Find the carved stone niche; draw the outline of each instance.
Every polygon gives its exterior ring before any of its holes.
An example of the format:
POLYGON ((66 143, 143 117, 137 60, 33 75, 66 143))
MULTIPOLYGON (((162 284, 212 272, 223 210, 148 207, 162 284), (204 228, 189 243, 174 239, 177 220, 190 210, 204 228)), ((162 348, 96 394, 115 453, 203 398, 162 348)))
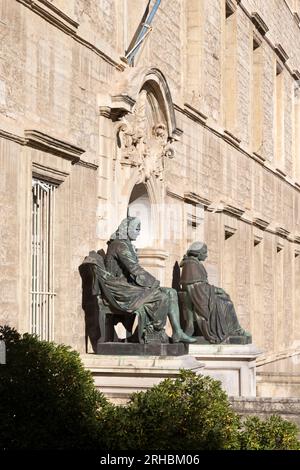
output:
POLYGON ((166 119, 158 104, 157 99, 150 90, 144 89, 140 92, 132 113, 122 117, 116 126, 117 148, 117 158, 121 165, 136 167, 143 176, 143 180, 147 181, 152 175, 162 181, 166 159, 172 159, 175 154, 174 143, 175 137, 169 136, 166 119))
POLYGON ((122 74, 122 78, 116 83, 112 94, 108 97, 105 105, 100 106, 100 115, 111 120, 115 123, 116 139, 116 146, 115 159, 120 169, 126 169, 126 176, 129 177, 128 170, 133 169, 140 175, 136 178, 141 182, 145 182, 150 179, 162 181, 166 162, 175 156, 175 148, 174 144, 182 134, 182 130, 177 127, 173 102, 167 82, 163 74, 157 68, 135 67, 127 70, 122 74))

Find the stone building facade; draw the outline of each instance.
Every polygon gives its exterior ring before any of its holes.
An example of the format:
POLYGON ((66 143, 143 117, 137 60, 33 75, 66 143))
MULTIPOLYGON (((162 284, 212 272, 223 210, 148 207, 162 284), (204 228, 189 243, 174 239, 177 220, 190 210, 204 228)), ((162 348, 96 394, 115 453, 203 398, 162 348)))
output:
POLYGON ((300 14, 300 0, 163 0, 153 21, 153 29, 137 54, 133 68, 126 63, 124 55, 147 4, 145 0, 0 0, 0 11, 0 324, 8 323, 23 331, 36 331, 43 337, 68 344, 80 351, 84 351, 84 326, 78 265, 91 249, 105 248, 105 242, 127 212, 140 214, 144 229, 139 246, 141 262, 167 286, 176 285, 180 259, 192 241, 204 239, 210 248, 207 266, 211 281, 225 288, 234 300, 241 324, 253 334, 253 340, 265 353, 264 367, 283 358, 294 357, 300 347, 300 14))

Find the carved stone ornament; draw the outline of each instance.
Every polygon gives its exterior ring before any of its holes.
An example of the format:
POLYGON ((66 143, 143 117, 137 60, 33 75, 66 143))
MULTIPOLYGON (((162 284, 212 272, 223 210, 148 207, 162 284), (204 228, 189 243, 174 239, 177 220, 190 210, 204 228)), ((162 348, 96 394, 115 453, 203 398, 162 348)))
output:
POLYGON ((157 178, 163 181, 163 176, 166 158, 173 158, 175 153, 173 143, 175 139, 169 136, 167 126, 161 113, 159 113, 157 104, 152 97, 151 103, 148 98, 148 94, 146 90, 142 90, 131 114, 124 116, 118 121, 116 129, 117 141, 117 158, 122 166, 138 167, 142 177, 146 181, 153 175, 157 178), (156 117, 160 114, 159 119, 156 117))

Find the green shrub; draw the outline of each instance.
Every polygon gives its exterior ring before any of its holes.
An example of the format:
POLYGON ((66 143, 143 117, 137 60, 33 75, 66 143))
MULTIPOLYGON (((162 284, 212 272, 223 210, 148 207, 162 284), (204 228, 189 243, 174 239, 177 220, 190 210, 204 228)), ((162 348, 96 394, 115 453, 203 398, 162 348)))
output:
POLYGON ((297 434, 299 431, 296 425, 278 416, 274 415, 265 420, 262 420, 255 416, 248 417, 243 424, 243 428, 240 433, 239 437, 240 443, 240 448, 243 450, 300 450, 300 444, 297 438, 297 434))
POLYGON ((101 445, 101 435, 99 435, 99 417, 104 409, 109 406, 104 396, 95 389, 91 374, 84 369, 78 353, 65 346, 38 340, 36 336, 27 334, 22 337, 14 330, 7 327, 0 327, 0 338, 5 340, 7 351, 7 365, 0 365, 0 449, 39 449, 94 448, 101 445))
POLYGON ((84 369, 78 353, 65 346, 38 340, 36 336, 27 334, 22 336, 10 327, 0 327, 0 338, 5 340, 7 351, 7 365, 0 365, 0 449, 75 449, 138 450, 171 450, 176 451, 221 449, 266 450, 279 450, 300 449, 297 426, 277 416, 273 416, 266 420, 261 420, 257 417, 249 417, 241 424, 240 418, 232 409, 220 383, 212 378, 194 374, 190 371, 181 371, 178 378, 165 380, 147 391, 133 394, 127 406, 113 406, 95 388, 91 374, 84 369))
POLYGON ((105 425, 107 430, 106 445, 108 449, 167 450, 185 451, 190 450, 237 448, 238 444, 237 436, 239 419, 233 411, 219 382, 207 377, 197 375, 190 371, 182 371, 177 379, 167 379, 147 391, 133 394, 129 403, 126 407, 115 407, 113 412, 106 416, 105 425))
POLYGON ((297 438, 297 426, 277 416, 273 416, 266 420, 262 420, 255 416, 247 418, 243 423, 239 416, 232 410, 225 393, 221 388, 221 383, 209 377, 197 375, 190 371, 182 371, 177 379, 167 379, 147 391, 133 394, 128 405, 123 407, 115 406, 106 410, 102 417, 101 425, 105 436, 105 448, 111 450, 170 450, 176 451, 199 450, 227 449, 238 450, 276 450, 291 450, 300 448, 300 444, 297 438))

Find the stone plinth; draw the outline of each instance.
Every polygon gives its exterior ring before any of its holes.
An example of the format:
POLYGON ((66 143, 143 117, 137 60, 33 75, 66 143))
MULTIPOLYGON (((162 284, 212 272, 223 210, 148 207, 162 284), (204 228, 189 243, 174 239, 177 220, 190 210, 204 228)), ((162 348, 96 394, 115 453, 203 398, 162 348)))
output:
POLYGON ((138 391, 145 391, 163 380, 167 378, 176 378, 179 374, 180 369, 188 369, 198 373, 203 372, 203 364, 190 355, 176 356, 122 356, 85 354, 81 356, 83 362, 86 368, 90 370, 93 376, 96 387, 115 403, 122 403, 126 402, 131 394, 138 391))
POLYGON ((256 359, 260 353, 254 345, 213 345, 193 344, 189 346, 189 355, 193 356, 199 361, 204 364, 204 369, 200 370, 203 375, 208 375, 222 382, 223 388, 229 396, 240 397, 256 397, 256 359))
POLYGON ((189 353, 188 344, 178 343, 171 344, 167 343, 148 343, 144 344, 140 343, 132 343, 110 342, 106 342, 104 343, 98 342, 97 349, 97 354, 102 355, 110 355, 145 356, 151 355, 152 356, 181 356, 189 353))

